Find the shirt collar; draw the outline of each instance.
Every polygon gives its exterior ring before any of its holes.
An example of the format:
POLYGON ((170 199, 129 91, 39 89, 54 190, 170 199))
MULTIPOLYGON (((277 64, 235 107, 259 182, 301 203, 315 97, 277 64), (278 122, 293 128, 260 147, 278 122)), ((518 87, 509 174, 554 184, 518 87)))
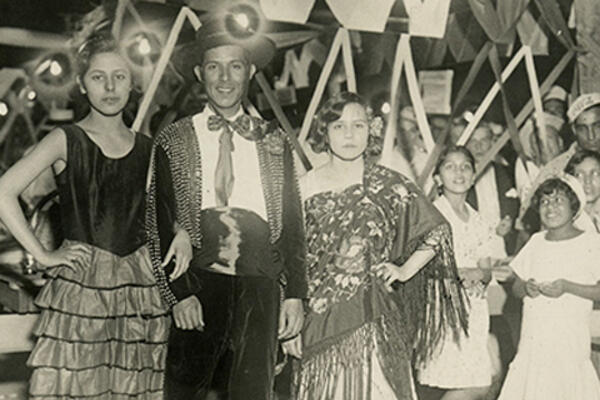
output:
MULTIPOLYGON (((207 103, 204 110, 206 114, 206 117, 213 115, 217 115, 217 114, 213 108, 210 104, 211 103, 207 103)), ((228 121, 234 121, 240 116, 245 114, 244 108, 240 106, 238 110, 235 115, 234 114, 231 118, 227 118, 228 121)))

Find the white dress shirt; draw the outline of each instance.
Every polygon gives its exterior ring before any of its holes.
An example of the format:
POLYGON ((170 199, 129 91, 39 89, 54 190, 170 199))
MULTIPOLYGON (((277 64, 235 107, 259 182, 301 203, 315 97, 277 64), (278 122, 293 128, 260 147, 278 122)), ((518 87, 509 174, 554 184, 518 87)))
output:
MULTIPOLYGON (((254 212, 267 221, 266 207, 261 178, 258 155, 255 142, 246 139, 235 132, 232 137, 234 148, 232 157, 234 181, 232 194, 229 199, 228 206, 246 209, 254 212)), ((216 113, 209 107, 205 107, 204 111, 193 116, 193 124, 199 143, 202 166, 202 189, 203 209, 216 207, 215 184, 215 172, 219 155, 219 139, 222 131, 210 131, 207 126, 208 117, 216 113)), ((230 120, 234 120, 244 113, 242 109, 230 120)))

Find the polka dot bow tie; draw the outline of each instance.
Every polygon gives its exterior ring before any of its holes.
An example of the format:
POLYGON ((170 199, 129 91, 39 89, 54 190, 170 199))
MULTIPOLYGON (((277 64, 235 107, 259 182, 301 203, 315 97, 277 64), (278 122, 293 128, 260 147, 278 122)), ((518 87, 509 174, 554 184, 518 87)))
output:
POLYGON ((256 140, 256 135, 254 131, 258 128, 259 124, 254 123, 253 119, 250 115, 242 114, 233 121, 230 121, 224 118, 220 115, 210 115, 207 122, 207 126, 210 131, 221 131, 224 127, 231 131, 239 134, 247 140, 256 140))

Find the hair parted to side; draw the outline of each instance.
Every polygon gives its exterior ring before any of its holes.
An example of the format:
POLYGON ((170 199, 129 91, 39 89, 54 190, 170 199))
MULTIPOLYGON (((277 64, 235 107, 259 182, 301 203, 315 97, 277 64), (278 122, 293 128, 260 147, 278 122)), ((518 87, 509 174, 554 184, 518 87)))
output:
POLYGON ((565 168, 565 172, 572 175, 575 175, 575 168, 585 160, 589 158, 593 159, 600 164, 600 153, 596 152, 596 151, 584 149, 580 149, 572 156, 565 168))
POLYGON ((439 158, 433 173, 434 175, 438 175, 442 166, 450 154, 457 153, 463 154, 473 169, 475 171, 475 161, 474 157, 470 151, 468 150, 466 146, 462 145, 450 145, 444 149, 439 158))
POLYGON ((110 33, 104 32, 100 32, 94 34, 88 38, 85 43, 80 46, 77 53, 77 70, 78 76, 82 77, 88 71, 91 60, 95 55, 102 53, 116 53, 121 54, 120 46, 110 33))
POLYGON ((576 193, 571 189, 567 183, 558 178, 550 178, 543 182, 536 190, 532 198, 531 204, 535 211, 539 214, 539 209, 541 200, 544 195, 549 195, 563 193, 567 196, 572 212, 575 214, 581 205, 576 193))
POLYGON ((328 127, 330 123, 336 121, 342 116, 345 106, 349 104, 357 104, 361 106, 365 109, 369 126, 369 134, 367 148, 364 155, 371 156, 379 155, 381 152, 383 139, 381 134, 383 130, 383 120, 379 117, 375 117, 367 101, 357 94, 349 92, 340 92, 327 100, 321 107, 313 119, 309 134, 307 140, 315 154, 329 151, 328 132, 328 127))

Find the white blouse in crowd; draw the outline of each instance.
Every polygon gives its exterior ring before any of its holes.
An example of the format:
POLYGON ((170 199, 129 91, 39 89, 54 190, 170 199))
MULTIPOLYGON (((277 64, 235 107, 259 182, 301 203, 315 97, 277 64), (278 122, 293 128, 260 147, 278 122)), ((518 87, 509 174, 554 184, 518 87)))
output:
POLYGON ((458 217, 446 197, 442 195, 433 202, 436 207, 448 221, 452 230, 454 250, 456 263, 458 268, 473 268, 478 266, 478 262, 480 258, 490 257, 494 259, 502 259, 506 257, 503 240, 499 242, 494 239, 500 237, 495 233, 495 228, 467 203, 466 205, 469 215, 468 221, 464 221, 458 217))

